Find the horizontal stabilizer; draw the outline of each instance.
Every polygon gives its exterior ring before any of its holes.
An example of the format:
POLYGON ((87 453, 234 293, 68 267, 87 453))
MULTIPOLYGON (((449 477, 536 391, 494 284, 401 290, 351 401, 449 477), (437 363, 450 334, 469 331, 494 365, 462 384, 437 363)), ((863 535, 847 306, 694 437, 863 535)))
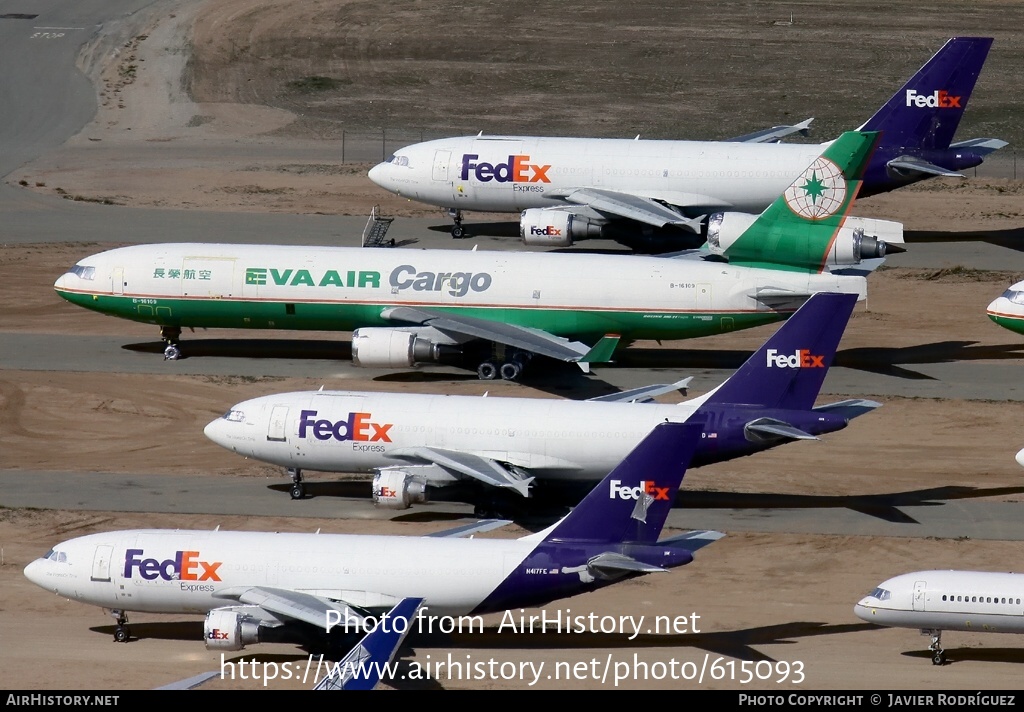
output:
POLYGON ((777 142, 781 139, 787 136, 798 133, 804 136, 808 136, 810 132, 810 125, 814 119, 810 118, 799 123, 792 125, 786 125, 778 126, 725 140, 725 142, 760 143, 770 143, 777 142))
POLYGON ((612 552, 606 552, 592 558, 588 562, 588 568, 591 572, 600 577, 609 577, 626 573, 639 573, 643 574, 661 572, 667 572, 664 568, 642 562, 623 554, 612 552))
POLYGON ((512 523, 512 520, 508 520, 488 519, 490 520, 482 520, 461 526, 432 533, 424 536, 438 538, 459 538, 496 529, 512 523))
POLYGON ((889 169, 901 175, 923 174, 931 176, 958 177, 965 177, 963 173, 950 170, 910 155, 904 155, 891 160, 886 164, 889 169))
POLYGON ((783 438, 795 440, 817 440, 821 439, 817 437, 781 421, 769 418, 760 418, 747 423, 744 428, 745 432, 752 433, 770 438, 783 438))
POLYGON ((987 155, 1008 145, 1008 142, 999 139, 989 138, 975 138, 951 144, 950 149, 969 149, 971 152, 981 156, 987 155))
POLYGON ((688 377, 671 384, 655 384, 588 399, 588 401, 607 402, 646 402, 657 396, 674 391, 682 391, 685 396, 688 384, 692 381, 694 377, 688 377))
POLYGON ((660 540, 657 543, 658 546, 665 546, 673 548, 681 548, 689 551, 694 552, 724 537, 725 533, 713 530, 695 530, 660 540))
POLYGON ((813 408, 814 411, 840 415, 844 417, 848 420, 858 417, 875 409, 881 407, 881 403, 875 401, 863 399, 850 399, 813 408))

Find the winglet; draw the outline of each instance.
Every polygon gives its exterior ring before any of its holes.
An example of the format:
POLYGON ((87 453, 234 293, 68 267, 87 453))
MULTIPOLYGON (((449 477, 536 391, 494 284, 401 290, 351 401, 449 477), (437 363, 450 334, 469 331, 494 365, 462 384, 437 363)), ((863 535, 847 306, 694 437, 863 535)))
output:
POLYGON ((601 338, 584 356, 579 359, 579 363, 604 363, 610 361, 615 350, 621 338, 619 334, 608 334, 601 338))

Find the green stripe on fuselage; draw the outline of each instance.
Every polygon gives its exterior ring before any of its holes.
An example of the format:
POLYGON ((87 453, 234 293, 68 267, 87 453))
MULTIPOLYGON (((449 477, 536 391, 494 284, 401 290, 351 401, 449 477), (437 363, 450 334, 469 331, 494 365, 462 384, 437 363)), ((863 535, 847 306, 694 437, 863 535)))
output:
MULTIPOLYGON (((380 315, 385 308, 404 305, 387 303, 303 302, 222 299, 192 299, 84 294, 57 289, 58 294, 76 305, 111 316, 162 326, 206 328, 272 329, 326 331, 351 331, 359 327, 396 326, 395 322, 383 319, 380 315)), ((618 333, 625 339, 661 339, 670 340, 700 337, 777 322, 788 317, 790 313, 766 312, 646 312, 606 309, 598 310, 436 305, 422 304, 425 309, 538 329, 556 335, 594 343, 605 334, 618 333)))
POLYGON ((1024 317, 1014 317, 1003 315, 997 315, 989 313, 989 318, 998 325, 1014 332, 1024 334, 1024 317))

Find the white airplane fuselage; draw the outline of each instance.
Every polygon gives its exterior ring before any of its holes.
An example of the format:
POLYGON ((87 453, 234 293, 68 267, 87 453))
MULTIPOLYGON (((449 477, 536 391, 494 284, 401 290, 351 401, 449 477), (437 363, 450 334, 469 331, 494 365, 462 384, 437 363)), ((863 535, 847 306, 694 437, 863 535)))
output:
POLYGON ((110 609, 160 613, 202 613, 234 603, 213 594, 235 587, 280 587, 369 608, 391 607, 404 597, 422 597, 433 615, 462 615, 475 609, 536 546, 536 542, 518 539, 472 539, 292 533, 168 530, 132 530, 90 535, 64 542, 55 548, 52 558, 37 559, 24 570, 27 577, 41 587, 81 602, 110 609))
POLYGON ((322 391, 285 393, 239 402, 226 416, 213 421, 205 429, 207 437, 241 455, 284 467, 335 472, 366 472, 383 467, 401 465, 408 461, 390 453, 420 447, 465 452, 529 470, 530 474, 549 479, 599 481, 661 421, 684 422, 700 404, 673 404, 593 402, 549 399, 322 391))
POLYGON ((789 144, 552 137, 470 136, 423 142, 397 150, 393 158, 370 169, 369 178, 379 186, 401 196, 440 207, 489 212, 517 212, 567 204, 550 193, 584 187, 624 192, 676 205, 757 213, 768 207, 821 153, 828 144, 789 144))
POLYGON ((863 620, 880 625, 921 629, 983 632, 1024 633, 1024 574, 945 570, 936 570, 903 574, 884 581, 870 594, 859 601, 854 608, 855 614, 863 620))

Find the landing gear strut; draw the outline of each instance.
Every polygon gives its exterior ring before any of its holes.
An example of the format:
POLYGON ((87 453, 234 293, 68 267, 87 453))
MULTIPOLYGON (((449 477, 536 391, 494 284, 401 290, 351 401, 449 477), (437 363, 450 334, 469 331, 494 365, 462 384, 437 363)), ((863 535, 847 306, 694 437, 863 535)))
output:
POLYGON ((127 617, 123 610, 117 609, 112 609, 109 614, 116 619, 117 625, 114 634, 114 641, 121 643, 128 642, 130 635, 130 631, 127 625, 128 622, 127 617))
POLYGON ((514 381, 518 379, 532 354, 524 351, 506 350, 502 347, 498 347, 488 359, 480 363, 477 370, 479 380, 494 380, 500 376, 503 380, 514 381))
POLYGON ((932 653, 932 661, 933 665, 943 665, 946 661, 945 651, 941 648, 941 630, 922 630, 922 634, 927 635, 931 635, 931 643, 928 650, 932 653))
POLYGON ((453 218, 454 224, 450 231, 453 238, 458 239, 466 237, 465 231, 462 225, 462 217, 461 210, 456 208, 451 208, 448 210, 449 216, 453 218))
POLYGON ((298 468, 287 468, 286 472, 291 478, 293 483, 290 492, 291 499, 296 500, 305 498, 306 493, 302 478, 302 471, 298 468))
POLYGON ((161 338, 165 345, 164 352, 164 360, 178 360, 181 356, 180 338, 181 334, 181 327, 161 327, 161 338))

